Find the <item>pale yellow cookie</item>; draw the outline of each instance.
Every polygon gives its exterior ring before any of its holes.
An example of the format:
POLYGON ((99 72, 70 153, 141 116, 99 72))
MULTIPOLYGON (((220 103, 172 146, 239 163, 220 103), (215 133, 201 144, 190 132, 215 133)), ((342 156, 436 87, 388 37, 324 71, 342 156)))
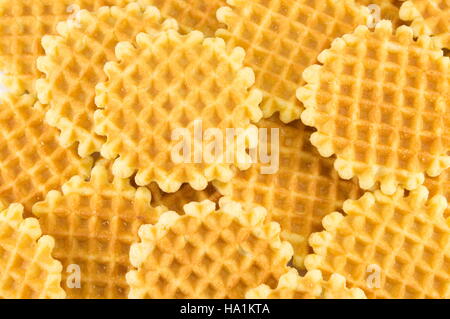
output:
POLYGON ((66 148, 78 142, 78 153, 84 157, 100 150, 104 140, 101 136, 96 135, 94 131, 95 87, 98 83, 107 79, 103 69, 105 62, 113 60, 115 45, 121 41, 134 41, 135 37, 139 32, 146 31, 150 33, 156 33, 168 27, 176 27, 176 23, 172 21, 163 22, 158 11, 155 7, 143 6, 133 2, 124 7, 104 7, 92 12, 85 10, 79 11, 73 19, 57 24, 58 36, 45 36, 42 41, 46 55, 38 59, 37 63, 38 69, 46 75, 36 82, 36 86, 39 99, 41 103, 49 105, 46 119, 48 123, 61 131, 60 142, 66 148))
POLYGON ((424 35, 429 35, 434 37, 440 41, 442 45, 448 49, 450 49, 450 0, 410 0, 403 3, 403 4, 400 10, 400 18, 406 21, 412 21, 411 26, 413 29, 416 36, 424 35))
POLYGON ((305 124, 316 128, 317 132, 311 136, 311 141, 326 158, 336 153, 335 168, 343 179, 358 177, 360 186, 368 190, 378 182, 385 194, 394 194, 398 185, 412 191, 424 182, 424 175, 437 176, 450 165, 450 59, 443 56, 443 50, 427 35, 414 40, 412 29, 404 25, 394 31, 390 21, 381 21, 373 31, 363 26, 357 28, 355 32, 333 41, 332 47, 319 55, 320 65, 314 65, 306 69, 303 75, 307 84, 298 90, 297 95, 306 107, 301 119, 305 124))
POLYGON ((254 82, 254 72, 243 65, 245 53, 242 48, 227 48, 224 41, 218 38, 205 38, 201 32, 195 31, 183 36, 173 29, 153 36, 142 32, 136 37, 137 46, 127 42, 120 43, 115 50, 119 62, 108 62, 104 68, 109 80, 98 85, 96 103, 99 108, 95 114, 96 133, 107 138, 101 152, 104 157, 115 161, 112 173, 123 178, 132 176, 136 172, 135 182, 142 187, 155 181, 164 192, 176 192, 183 183, 189 183, 195 190, 203 190, 211 180, 229 181, 232 177, 231 166, 235 165, 247 169, 250 163, 244 147, 254 138, 238 138, 246 136, 245 131, 263 116, 259 106, 262 97, 259 91, 251 88, 254 82), (227 146, 227 130, 234 130, 232 147, 227 146), (219 134, 217 139, 206 138, 207 130, 219 134), (207 147, 215 140, 218 147, 211 149, 207 147), (195 138, 200 126, 200 139, 195 138))
POLYGON ((371 19, 369 9, 356 4, 353 0, 326 0, 322 1, 300 0, 228 0, 229 7, 223 7, 217 12, 217 16, 220 21, 227 25, 226 29, 219 30, 216 35, 223 38, 232 46, 242 46, 247 52, 245 63, 254 69, 256 76, 255 86, 263 91, 264 95, 262 106, 265 117, 269 117, 276 112, 280 112, 280 117, 283 122, 290 122, 299 118, 302 107, 295 97, 295 90, 303 83, 301 75, 304 69, 315 62, 320 52, 329 47, 332 40, 352 31, 359 25, 369 23, 371 19))
POLYGON ((191 202, 198 202, 206 200, 210 200, 218 204, 218 201, 222 196, 211 183, 206 189, 198 191, 192 188, 189 184, 185 184, 181 186, 179 190, 174 193, 166 193, 160 190, 156 183, 153 183, 148 186, 151 191, 152 195, 152 205, 156 207, 159 206, 164 206, 170 210, 175 211, 182 212, 185 205, 191 202))
POLYGON ((278 224, 265 222, 266 211, 263 207, 243 208, 238 204, 223 198, 220 202, 220 208, 216 210, 216 204, 210 201, 193 202, 185 206, 183 216, 171 211, 163 214, 156 225, 143 225, 138 232, 142 241, 131 246, 130 252, 130 261, 136 269, 127 274, 127 281, 131 286, 129 298, 243 298, 248 290, 265 283, 274 288, 281 275, 288 271, 287 264, 292 256, 292 249, 289 243, 280 241, 280 228, 278 224))
POLYGON ((0 105, 0 199, 8 203, 20 203, 24 205, 26 214, 30 213, 33 204, 43 199, 50 190, 61 187, 67 180, 76 175, 87 177, 91 169, 93 160, 89 157, 82 159, 78 156, 75 147, 66 149, 58 144, 58 130, 44 123, 45 111, 43 106, 30 95, 17 95, 9 94, 4 97, 0 105))
POLYGON ((125 274, 131 269, 128 257, 130 245, 138 239, 137 235, 140 225, 156 222, 159 216, 159 209, 150 207, 151 197, 150 191, 145 188, 135 189, 127 179, 113 178, 101 160, 92 171, 90 179, 86 180, 78 176, 73 178, 62 186, 62 193, 58 191, 50 191, 44 202, 39 202, 33 206, 33 212, 38 218, 44 234, 48 234, 55 238, 56 245, 52 255, 64 265, 63 280, 63 286, 69 298, 83 299, 90 298, 103 298, 114 299, 127 297, 129 288, 125 279, 125 274))
POLYGON ((325 231, 313 234, 309 241, 315 253, 306 257, 305 262, 306 268, 310 270, 321 269, 326 279, 335 272, 346 278, 349 286, 361 288, 369 298, 450 298, 450 225, 446 224, 443 214, 448 205, 443 195, 428 199, 428 191, 423 185, 408 194, 401 190, 390 196, 384 194, 380 191, 366 194, 358 200, 349 200, 344 203, 345 215, 335 212, 325 217, 323 221, 325 231))
POLYGON ((268 119, 264 119, 256 124, 259 130, 260 146, 256 162, 250 169, 243 171, 236 171, 234 177, 227 183, 213 182, 220 192, 238 202, 264 206, 268 211, 268 219, 280 223, 282 239, 290 242, 294 249, 294 266, 304 268, 303 262, 304 258, 310 251, 307 240, 311 233, 322 230, 322 218, 331 212, 342 209, 342 204, 345 200, 359 198, 363 193, 355 180, 348 181, 340 179, 333 167, 333 158, 322 158, 309 140, 313 130, 305 126, 299 121, 295 121, 289 124, 285 124, 275 115, 268 119))
POLYGON ((6 72, 6 76, 1 80, 15 93, 20 94, 26 92, 32 94, 36 94, 35 81, 42 76, 36 67, 36 59, 44 53, 40 43, 43 36, 47 34, 55 34, 57 23, 66 19, 75 14, 78 9, 95 10, 104 5, 123 5, 131 0, 0 0, 0 71, 6 72))
POLYGON ((208 36, 214 36, 214 33, 223 25, 219 23, 216 17, 216 12, 218 9, 226 4, 226 0, 138 0, 143 4, 149 4, 155 6, 160 10, 162 15, 166 17, 170 17, 176 19, 182 32, 188 32, 196 30, 203 32, 208 36))
POLYGON ((11 204, 8 208, 0 207, 0 299, 60 299, 65 298, 65 293, 61 286, 61 276, 62 268, 61 263, 52 258, 52 254, 54 247, 54 239, 49 236, 43 236, 38 221, 34 218, 23 219, 23 206, 19 204, 11 204))

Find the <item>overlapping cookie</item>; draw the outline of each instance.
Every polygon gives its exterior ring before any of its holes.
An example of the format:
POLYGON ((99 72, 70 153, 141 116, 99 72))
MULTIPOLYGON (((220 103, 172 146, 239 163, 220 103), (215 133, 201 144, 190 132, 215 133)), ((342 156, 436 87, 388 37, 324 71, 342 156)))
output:
POLYGON ((33 218, 23 219, 24 207, 19 204, 11 204, 8 208, 0 207, 0 292, 0 298, 5 299, 60 299, 65 298, 65 293, 61 286, 61 278, 62 268, 61 263, 54 259, 52 255, 55 243, 53 238, 49 236, 43 236, 38 221, 33 218))
POLYGON ((145 188, 135 189, 127 179, 114 178, 103 161, 99 161, 93 169, 89 181, 77 175, 63 185, 62 192, 56 191, 49 192, 44 201, 38 203, 33 206, 33 214, 37 216, 44 234, 48 234, 55 238, 56 245, 52 255, 61 262, 64 268, 63 275, 63 286, 69 298, 101 298, 115 299, 127 297, 129 289, 125 279, 126 272, 130 270, 129 253, 129 248, 132 243, 137 241, 138 228, 143 224, 155 223, 159 216, 159 209, 150 207, 151 197, 150 191, 145 188))
POLYGON ((58 35, 52 36, 46 36, 41 40, 46 55, 37 60, 38 69, 46 75, 36 82, 36 86, 39 99, 41 103, 48 104, 48 110, 46 118, 49 124, 61 130, 60 142, 65 148, 77 143, 80 156, 84 157, 100 150, 105 138, 99 136, 94 133, 95 87, 99 82, 105 81, 107 77, 103 69, 105 63, 115 58, 115 45, 121 41, 134 41, 136 35, 140 32, 156 33, 166 28, 177 27, 175 22, 171 20, 163 21, 158 10, 154 7, 148 6, 142 6, 134 2, 124 7, 104 7, 92 12, 85 10, 78 11, 74 19, 59 23, 57 27, 58 35))
POLYGON ((377 24, 373 32, 362 25, 353 33, 333 41, 332 47, 320 54, 319 60, 323 65, 314 65, 306 69, 303 75, 307 84, 298 90, 297 95, 306 108, 302 115, 302 122, 318 129, 311 137, 311 141, 326 158, 336 153, 335 167, 342 178, 347 179, 357 176, 361 187, 368 190, 379 182, 382 191, 388 194, 394 194, 398 185, 411 191, 423 183, 425 173, 435 178, 450 166, 450 71, 450 59, 443 56, 442 48, 430 37, 424 36, 414 39, 412 29, 404 25, 393 31, 391 22, 383 21, 377 24))
POLYGON ((280 241, 280 229, 278 224, 265 221, 266 211, 263 207, 244 208, 237 203, 224 198, 220 202, 220 207, 216 211, 216 204, 210 201, 192 202, 184 207, 185 215, 179 215, 175 212, 168 212, 162 215, 156 225, 144 225, 139 229, 140 242, 133 245, 130 250, 130 259, 135 269, 127 274, 127 281, 131 286, 129 298, 244 298, 248 290, 263 284, 275 287, 280 277, 288 271, 287 265, 292 256, 292 248, 289 243, 280 241))
POLYGON ((29 93, 34 95, 36 94, 35 81, 42 76, 36 66, 36 59, 44 53, 41 44, 41 38, 45 35, 54 35, 56 32, 56 26, 58 22, 68 19, 80 9, 94 10, 106 5, 124 5, 132 0, 16 0, 12 1, 8 0, 0 0, 0 71, 6 72, 3 80, 10 90, 17 94, 29 93))
POLYGON ((440 41, 441 45, 450 50, 450 0, 410 0, 403 3, 399 13, 402 20, 411 21, 411 26, 413 29, 416 36, 425 34, 433 37, 440 41))
POLYGON ((389 196, 379 191, 367 193, 357 201, 349 200, 344 203, 344 214, 333 213, 324 218, 323 223, 325 231, 313 234, 309 239, 315 253, 306 257, 305 264, 307 269, 323 271, 325 278, 335 273, 345 276, 349 286, 361 288, 369 298, 403 298, 407 299, 434 298, 450 298, 450 226, 443 215, 448 206, 444 196, 428 197, 428 190, 422 186, 407 194, 402 189, 389 196))
POLYGON ((255 86, 264 92, 262 107, 265 117, 269 117, 276 112, 280 113, 281 120, 286 123, 298 119, 303 106, 295 99, 295 91, 302 82, 301 74, 305 68, 315 63, 320 52, 327 48, 334 39, 352 31, 358 26, 369 24, 372 18, 369 9, 357 4, 352 0, 328 0, 320 1, 298 0, 228 0, 229 7, 222 7, 217 13, 218 20, 226 24, 227 28, 218 31, 216 35, 225 39, 230 46, 242 46, 247 52, 245 63, 254 69, 256 76, 255 86))
POLYGON ((304 267, 303 262, 304 258, 310 251, 308 240, 311 233, 322 230, 322 218, 330 212, 342 209, 342 203, 348 199, 355 199, 363 194, 355 180, 348 181, 340 179, 333 167, 333 158, 322 158, 309 140, 313 130, 305 126, 299 121, 295 121, 289 124, 285 124, 275 115, 268 119, 264 119, 257 123, 259 131, 259 141, 258 154, 252 167, 244 171, 236 171, 232 179, 227 183, 213 182, 220 192, 238 202, 264 206, 268 211, 268 219, 280 223, 282 239, 290 242, 294 249, 294 265, 300 268, 304 267))
POLYGON ((75 147, 66 149, 58 144, 58 130, 44 123, 45 109, 35 98, 28 94, 21 95, 8 94, 2 98, 0 107, 0 201, 7 203, 22 203, 25 208, 25 214, 29 215, 33 204, 43 199, 50 190, 61 187, 67 180, 76 175, 87 177, 91 169, 93 160, 89 157, 82 159, 78 156, 75 147))
POLYGON ((251 69, 243 66, 245 51, 241 48, 226 48, 224 40, 217 38, 205 38, 201 32, 196 31, 183 35, 173 29, 153 35, 142 33, 137 36, 135 46, 129 42, 120 42, 115 51, 119 62, 108 62, 104 68, 109 80, 98 85, 96 103, 99 108, 95 114, 96 133, 107 138, 101 150, 101 155, 114 161, 113 174, 125 178, 136 173, 135 180, 138 185, 145 186, 155 181, 163 192, 176 192, 185 182, 197 190, 205 189, 210 181, 217 180, 225 182, 232 178, 231 165, 246 169, 251 164, 245 147, 255 139, 246 133, 252 122, 258 121, 262 115, 259 105, 262 93, 252 88, 255 76, 251 69), (233 130, 231 147, 227 147, 227 130, 233 130))

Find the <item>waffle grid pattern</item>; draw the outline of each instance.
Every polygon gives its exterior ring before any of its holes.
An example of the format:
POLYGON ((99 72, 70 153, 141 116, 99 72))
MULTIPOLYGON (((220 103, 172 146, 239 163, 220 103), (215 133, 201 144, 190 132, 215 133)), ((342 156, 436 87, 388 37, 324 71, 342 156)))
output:
POLYGON ((60 263, 52 258, 51 254, 54 247, 54 239, 48 236, 41 236, 41 232, 39 222, 33 218, 23 219, 23 206, 19 204, 11 204, 8 208, 0 210, 0 298, 11 299, 25 299, 50 298, 61 299, 65 297, 64 290, 60 287, 62 267, 60 263))
POLYGON ((436 37, 440 41, 442 45, 448 49, 450 49, 450 0, 411 0, 404 2, 400 10, 400 17, 406 21, 412 21, 411 24, 416 36, 424 35, 428 35, 436 37))
MULTIPOLYGON (((241 48, 227 49, 223 40, 216 38, 205 38, 201 33, 195 31, 183 36, 173 29, 153 36, 146 34, 138 34, 136 47, 127 42, 120 43, 116 50, 119 62, 110 62, 105 65, 105 71, 108 76, 108 81, 97 86, 96 104, 100 108, 95 114, 96 133, 106 136, 107 140, 101 151, 104 157, 115 161, 113 168, 114 174, 121 177, 129 177, 137 171, 135 182, 142 187, 156 181, 162 190, 169 193, 177 191, 183 183, 189 183, 194 189, 199 190, 206 188, 209 181, 215 180, 226 181, 231 178, 231 162, 224 161, 228 152, 234 150, 228 146, 221 154, 225 157, 214 158, 210 161, 201 160, 199 164, 194 161, 200 148, 206 152, 209 141, 192 139, 190 161, 175 162, 172 157, 172 151, 179 141, 172 138, 174 130, 182 128, 189 130, 190 136, 194 136, 195 122, 201 118, 202 132, 206 132, 210 128, 218 129, 225 138, 227 128, 246 129, 261 118, 262 114, 258 106, 262 98, 261 93, 251 88, 254 81, 253 70, 242 66, 245 53, 241 48)), ((234 164, 241 168, 248 168, 248 155, 243 150, 235 152, 234 164)))
POLYGON ((318 57, 323 66, 313 65, 305 70, 304 77, 308 84, 298 90, 297 95, 307 108, 302 114, 302 122, 319 130, 311 136, 311 141, 318 149, 322 156, 338 155, 335 166, 341 177, 347 179, 357 175, 361 188, 370 189, 376 182, 380 182, 382 191, 392 195, 398 185, 411 190, 424 182, 424 173, 435 177, 450 165, 450 158, 448 154, 450 147, 450 119, 448 108, 450 104, 450 83, 449 60, 430 38, 424 36, 414 41, 411 28, 402 25, 393 35, 391 22, 383 21, 377 24, 374 33, 365 27, 358 27, 354 33, 334 41, 331 49, 325 51, 318 57))
POLYGON ((301 106, 295 98, 295 91, 302 82, 301 74, 304 68, 316 62, 317 57, 320 52, 328 47, 333 39, 350 32, 358 25, 367 23, 370 19, 369 10, 356 5, 353 1, 339 0, 314 1, 310 0, 277 0, 273 1, 263 0, 228 0, 229 7, 224 7, 218 10, 217 16, 220 21, 227 25, 227 29, 222 29, 217 32, 217 36, 224 38, 230 46, 241 46, 247 51, 245 63, 254 69, 256 76, 255 86, 263 91, 265 96, 262 107, 266 118, 279 111, 281 120, 286 123, 298 119, 301 111, 301 106))
POLYGON ((316 255, 309 255, 305 261, 307 269, 320 269, 326 277, 333 273, 337 273, 346 277, 350 286, 362 288, 369 298, 414 298, 450 298, 450 229, 443 217, 443 212, 448 206, 444 197, 436 196, 428 200, 428 191, 423 185, 406 195, 400 190, 390 197, 379 192, 367 193, 357 201, 348 200, 344 204, 345 216, 339 213, 333 213, 325 217, 323 221, 326 231, 313 234, 309 239, 316 255), (379 268, 378 277, 371 277, 375 272, 379 268))
POLYGON ((26 212, 30 212, 32 204, 43 199, 47 192, 53 189, 58 188, 72 176, 79 175, 87 177, 92 166, 92 158, 81 159, 74 148, 66 149, 58 144, 58 132, 44 123, 44 109, 31 95, 18 96, 10 94, 3 98, 0 110, 0 145, 2 145, 0 153, 0 197, 8 203, 20 203, 24 205, 26 212))
POLYGON ((196 30, 203 32, 207 36, 214 36, 215 32, 221 27, 224 27, 218 21, 216 17, 216 11, 227 3, 225 0, 207 0, 203 1, 195 0, 139 0, 141 4, 156 6, 164 17, 168 17, 176 19, 180 26, 180 32, 187 33, 196 30))
POLYGON ((450 299, 450 0, 0 0, 0 85, 7 87, 0 99, 0 299, 199 299, 450 299), (256 129, 279 129, 279 164, 276 173, 264 174, 265 162, 250 163, 249 150, 257 144, 256 129), (213 138, 194 139, 198 119, 203 133, 220 128, 225 148, 229 144, 226 134, 231 127, 246 130, 233 138, 233 149, 226 149, 212 162, 203 158, 213 138), (190 134, 190 159, 174 162, 173 150, 180 145, 174 129, 183 129, 190 134), (382 22, 375 23, 369 4, 380 5, 382 22))
POLYGON ((75 7, 71 9, 70 5, 74 4, 81 8, 92 10, 100 7, 104 5, 121 4, 129 2, 125 0, 116 0, 112 1, 108 0, 34 0, 0 0, 0 69, 8 74, 2 80, 14 93, 21 94, 26 92, 32 94, 36 94, 35 86, 35 82, 41 75, 35 66, 36 64, 36 59, 44 53, 40 43, 42 37, 47 34, 55 34, 55 28, 57 23, 68 18, 74 13, 75 7))
POLYGON ((294 249, 294 264, 298 267, 303 268, 303 258, 310 252, 307 240, 311 233, 322 230, 321 222, 323 217, 333 211, 342 210, 342 204, 345 200, 358 198, 363 194, 355 180, 347 181, 340 179, 333 167, 333 159, 322 158, 317 151, 309 142, 309 138, 313 130, 296 121, 289 124, 284 124, 275 115, 268 119, 261 120, 257 125, 259 129, 267 129, 269 140, 268 150, 272 150, 271 130, 279 128, 279 170, 273 174, 261 174, 261 168, 269 164, 256 163, 250 169, 243 171, 237 171, 231 181, 227 183, 213 182, 220 192, 238 202, 255 205, 261 205, 269 211, 268 219, 281 224, 282 234, 282 239, 290 242, 294 249))
POLYGON ((130 269, 129 256, 129 246, 138 240, 137 233, 141 224, 157 222, 158 210, 150 207, 151 197, 149 190, 145 188, 136 189, 130 185, 129 180, 116 178, 112 179, 105 166, 100 161, 92 171, 91 179, 86 181, 79 177, 74 177, 62 187, 63 192, 53 191, 48 194, 45 200, 34 205, 33 212, 39 219, 44 234, 49 234, 55 238, 56 246, 53 254, 66 268, 70 265, 79 265, 81 273, 80 287, 68 287, 67 282, 72 282, 69 277, 71 273, 63 272, 63 282, 68 298, 107 298, 112 299, 127 298, 129 288, 125 280, 125 274, 130 269))
POLYGON ((45 36, 42 41, 46 55, 38 59, 37 66, 46 76, 36 82, 39 100, 44 104, 50 104, 46 119, 50 125, 58 128, 61 132, 60 142, 66 148, 78 142, 78 153, 84 157, 100 150, 104 140, 101 136, 96 135, 94 131, 95 87, 98 83, 106 80, 106 75, 103 70, 104 64, 115 58, 115 45, 121 41, 133 41, 135 36, 140 32, 146 31, 152 33, 162 30, 169 24, 177 24, 173 21, 166 21, 167 25, 161 20, 159 11, 154 7, 143 7, 134 2, 124 7, 103 7, 92 13, 86 10, 82 10, 76 14, 75 19, 57 24, 58 36, 45 36))
POLYGON ((286 242, 281 242, 279 235, 280 231, 278 224, 264 222, 266 212, 262 207, 244 210, 236 203, 222 198, 219 210, 215 210, 216 204, 210 201, 185 205, 185 215, 181 216, 173 212, 164 213, 156 225, 143 225, 139 231, 141 242, 133 245, 130 250, 130 260, 137 269, 127 273, 127 280, 131 287, 130 298, 243 298, 248 290, 264 283, 274 287, 280 276, 288 271, 287 264, 292 256, 292 247, 286 242))

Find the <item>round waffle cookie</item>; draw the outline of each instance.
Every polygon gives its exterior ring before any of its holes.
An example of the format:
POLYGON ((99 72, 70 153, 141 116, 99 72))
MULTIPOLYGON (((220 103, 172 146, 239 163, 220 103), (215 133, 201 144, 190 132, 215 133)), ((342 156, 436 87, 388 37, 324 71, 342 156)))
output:
POLYGON ((373 17, 373 22, 374 24, 382 20, 391 20, 394 26, 399 26, 403 24, 399 16, 399 9, 402 3, 401 0, 356 0, 356 2, 369 8, 373 17))
POLYGON ((383 192, 393 195, 398 185, 411 191, 424 182, 424 172, 431 176, 437 176, 446 168, 450 166, 450 86, 449 57, 443 57, 443 53, 433 40, 425 35, 414 41, 412 31, 408 26, 399 27, 394 34, 390 21, 381 21, 372 32, 365 26, 358 27, 354 33, 335 40, 331 48, 320 54, 319 61, 324 65, 314 65, 306 69, 303 75, 308 84, 298 90, 298 98, 305 104, 305 110, 302 114, 302 121, 307 125, 315 127, 318 131, 311 136, 311 141, 318 149, 322 156, 328 157, 336 153, 335 167, 342 178, 347 179, 357 176, 361 187, 367 190, 379 182, 383 192))
POLYGON ((290 242, 294 249, 294 265, 303 269, 303 259, 310 252, 307 240, 310 234, 323 229, 321 223, 323 217, 333 211, 341 210, 344 200, 358 198, 363 194, 355 180, 348 181, 340 179, 333 167, 333 160, 321 157, 315 148, 308 142, 313 129, 305 127, 300 121, 295 121, 289 124, 284 124, 275 115, 268 119, 263 120, 258 123, 261 147, 267 146, 266 152, 272 159, 272 165, 267 162, 262 156, 258 155, 258 160, 249 170, 236 172, 235 176, 227 183, 213 182, 220 192, 238 202, 264 206, 268 211, 268 219, 280 223, 282 232, 282 239, 290 242), (264 138, 263 133, 267 135, 267 144, 264 138))
POLYGON ((126 272, 130 270, 129 257, 129 248, 132 243, 138 240, 138 228, 143 224, 156 222, 158 217, 158 209, 150 208, 151 196, 149 189, 143 188, 135 189, 128 180, 111 177, 102 161, 99 161, 92 171, 90 180, 87 181, 80 177, 74 177, 62 186, 62 193, 55 191, 50 191, 45 200, 34 205, 33 212, 39 219, 44 234, 52 235, 55 239, 56 245, 52 256, 61 261, 64 267, 63 276, 63 286, 69 298, 83 299, 88 298, 106 298, 111 299, 126 298, 129 289, 125 279, 126 272))
POLYGON ((361 289, 355 288, 347 288, 345 279, 342 275, 333 274, 329 280, 323 280, 322 273, 318 270, 314 270, 307 272, 302 278, 295 269, 291 269, 287 274, 281 276, 277 287, 273 289, 266 285, 262 285, 256 288, 249 290, 245 297, 248 299, 366 299, 365 293, 361 289))
POLYGON ((95 103, 95 84, 106 80, 106 75, 103 70, 106 61, 114 59, 114 50, 117 43, 121 41, 132 41, 139 32, 144 31, 155 33, 167 27, 176 27, 175 21, 167 21, 162 24, 159 11, 154 7, 146 7, 133 3, 123 7, 103 7, 92 13, 86 10, 82 10, 77 13, 74 19, 59 23, 57 27, 58 36, 45 36, 42 41, 46 55, 38 59, 37 65, 39 70, 45 73, 45 78, 38 80, 36 84, 39 100, 44 104, 49 104, 46 120, 51 125, 61 130, 60 143, 65 147, 69 147, 75 143, 79 143, 78 151, 82 158, 99 150, 105 139, 94 133, 93 125, 93 115, 96 108, 95 103))
POLYGON ((156 183, 153 183, 149 185, 152 195, 152 206, 156 207, 161 206, 165 207, 172 211, 182 212, 185 205, 191 202, 200 202, 206 200, 210 200, 217 203, 222 196, 211 183, 207 188, 203 190, 199 191, 195 190, 188 184, 182 185, 178 191, 174 193, 166 193, 160 190, 156 183))
MULTIPOLYGON (((229 157, 242 138, 234 138, 233 147, 227 147, 223 138, 229 135, 228 131, 234 129, 237 136, 243 136, 251 121, 257 122, 263 114, 258 106, 262 98, 260 91, 250 88, 254 82, 254 72, 242 66, 245 54, 242 48, 227 49, 222 38, 205 38, 201 32, 194 31, 184 36, 172 29, 154 36, 142 33, 136 37, 137 47, 127 42, 118 44, 116 51, 119 62, 109 62, 104 66, 109 81, 98 84, 96 102, 99 109, 95 114, 96 133, 108 137, 100 153, 106 158, 115 160, 112 173, 125 179, 137 172, 135 180, 138 185, 145 186, 155 181, 164 192, 176 192, 183 183, 189 183, 197 191, 207 187, 208 182, 213 180, 228 181, 232 176, 231 165, 235 164, 241 168, 248 168, 249 160, 244 147, 237 149, 233 157, 229 157), (221 135, 218 142, 223 142, 222 154, 212 157, 206 157, 211 140, 205 137, 210 129, 221 135), (180 160, 172 155, 180 143, 184 143, 183 148, 190 148, 180 160), (185 138, 184 142, 174 138, 177 131, 185 138), (197 139, 198 127, 204 139, 197 139)), ((221 147, 217 144, 216 151, 221 147)))
POLYGON ((411 0, 404 2, 400 10, 400 18, 406 21, 412 21, 411 26, 413 29, 416 36, 425 34, 428 35, 433 36, 439 40, 444 47, 450 49, 450 0, 411 0))
POLYGON ((403 189, 390 196, 385 195, 380 191, 366 194, 358 200, 349 200, 344 203, 345 216, 339 213, 332 213, 324 218, 323 223, 326 230, 312 235, 309 241, 315 253, 306 257, 305 262, 307 269, 320 269, 326 277, 333 273, 337 273, 346 277, 350 286, 362 288, 369 298, 398 298, 402 299, 419 298, 450 298, 450 227, 442 215, 448 206, 444 196, 438 196, 428 199, 428 190, 421 186, 405 196, 403 189))
POLYGON ((13 0, 0 0, 0 70, 5 71, 7 75, 3 79, 6 85, 15 93, 23 93, 26 91, 31 94, 35 94, 35 82, 41 75, 36 66, 36 59, 44 53, 40 43, 42 37, 47 34, 55 34, 55 28, 57 23, 70 17, 79 8, 93 10, 105 5, 123 5, 131 0, 13 0))
POLYGON ((31 95, 15 95, 9 94, 2 98, 0 111, 0 198, 8 203, 22 203, 25 207, 25 212, 29 213, 33 204, 38 201, 42 200, 48 191, 59 187, 70 178, 75 175, 88 176, 92 165, 92 158, 81 159, 74 148, 66 149, 60 146, 58 142, 58 131, 44 123, 45 110, 31 95))
POLYGON ((301 75, 304 68, 316 62, 317 56, 320 52, 328 47, 333 39, 353 31, 356 26, 368 23, 371 18, 369 9, 355 4, 353 0, 329 0, 321 1, 299 0, 228 0, 229 7, 222 7, 217 13, 218 20, 227 25, 227 29, 221 29, 215 34, 225 39, 230 45, 243 47, 247 53, 245 63, 254 69, 256 76, 256 82, 255 86, 263 91, 265 96, 262 105, 264 116, 269 117, 279 110, 282 122, 286 123, 300 118, 301 107, 295 97, 295 92, 298 86, 302 81, 301 75))
POLYGON ((52 251, 54 247, 54 241, 52 237, 42 235, 39 223, 36 219, 32 218, 23 219, 23 206, 19 204, 11 204, 8 208, 0 207, 0 299, 60 299, 65 298, 65 291, 60 287, 62 267, 60 263, 52 258, 52 251))
POLYGON ((245 210, 238 204, 224 198, 220 200, 219 209, 215 210, 216 204, 210 201, 192 202, 184 207, 185 215, 181 216, 173 212, 164 213, 157 224, 140 226, 139 234, 141 242, 132 245, 130 251, 130 261, 137 269, 127 273, 127 282, 131 285, 129 298, 243 298, 248 290, 262 284, 274 287, 281 275, 288 271, 287 264, 292 256, 292 247, 287 243, 280 240, 279 224, 265 222, 266 211, 261 206, 245 210))
POLYGON ((216 13, 218 9, 226 4, 226 0, 138 0, 143 4, 156 6, 160 10, 162 15, 166 17, 170 17, 176 19, 179 24, 181 31, 185 33, 196 30, 200 31, 209 36, 214 36, 215 32, 221 27, 224 27, 218 21, 216 17, 216 13))

